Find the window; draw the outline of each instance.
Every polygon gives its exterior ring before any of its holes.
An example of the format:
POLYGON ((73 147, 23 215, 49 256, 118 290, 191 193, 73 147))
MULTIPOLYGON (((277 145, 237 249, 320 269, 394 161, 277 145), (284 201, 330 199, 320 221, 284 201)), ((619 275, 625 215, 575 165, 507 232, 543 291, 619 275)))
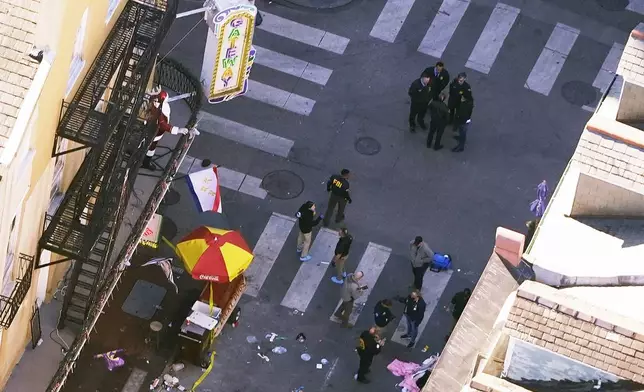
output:
MULTIPOLYGON (((65 161, 65 155, 60 155, 55 158, 54 171, 50 193, 50 210, 53 204, 56 206, 52 209, 55 211, 62 200, 62 194, 63 176, 65 161)), ((68 139, 61 139, 57 143, 56 149, 56 153, 58 153, 66 151, 68 146, 68 139)))
POLYGON ((3 275, 3 287, 2 294, 8 297, 13 289, 14 277, 12 276, 13 272, 14 262, 16 256, 18 241, 18 227, 20 220, 22 205, 20 205, 18 213, 12 218, 10 229, 9 239, 7 247, 3 275))
POLYGON ((70 71, 65 96, 68 96, 73 88, 85 65, 85 61, 83 58, 83 51, 85 38, 87 27, 88 9, 86 9, 81 19, 80 25, 77 32, 75 40, 71 64, 70 65, 70 71))
POLYGON ((109 0, 106 18, 106 25, 110 21, 115 12, 117 7, 121 0, 109 0))

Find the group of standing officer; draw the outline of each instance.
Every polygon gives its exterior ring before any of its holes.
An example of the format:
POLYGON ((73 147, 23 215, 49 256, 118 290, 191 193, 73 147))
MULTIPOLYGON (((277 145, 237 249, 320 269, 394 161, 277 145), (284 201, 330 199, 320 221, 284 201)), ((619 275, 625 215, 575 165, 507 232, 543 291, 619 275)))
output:
POLYGON ((471 88, 467 81, 467 75, 463 72, 459 73, 457 77, 450 82, 449 72, 445 68, 443 62, 438 61, 436 65, 425 69, 419 78, 413 81, 408 91, 411 101, 409 120, 410 131, 415 134, 417 125, 424 130, 428 129, 425 123, 424 119, 428 110, 430 111, 431 120, 427 140, 427 147, 436 150, 443 148, 441 141, 444 131, 448 124, 453 124, 454 128, 458 133, 455 139, 459 142, 451 151, 456 152, 463 152, 473 109, 473 98, 471 88), (445 103, 446 97, 444 90, 448 90, 447 104, 445 103))

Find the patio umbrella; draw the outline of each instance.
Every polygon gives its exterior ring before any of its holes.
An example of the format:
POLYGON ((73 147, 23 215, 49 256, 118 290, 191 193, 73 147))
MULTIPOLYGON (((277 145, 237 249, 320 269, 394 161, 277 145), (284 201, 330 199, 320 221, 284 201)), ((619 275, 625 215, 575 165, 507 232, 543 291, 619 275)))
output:
POLYGON ((238 231, 219 229, 206 226, 201 226, 182 239, 176 246, 176 252, 181 258, 187 270, 194 279, 220 283, 231 282, 245 271, 253 259, 253 255, 246 242, 238 231))
POLYGON ((530 209, 535 215, 535 216, 539 218, 543 216, 547 203, 547 199, 549 190, 546 182, 544 179, 537 187, 537 199, 536 199, 530 203, 530 209))

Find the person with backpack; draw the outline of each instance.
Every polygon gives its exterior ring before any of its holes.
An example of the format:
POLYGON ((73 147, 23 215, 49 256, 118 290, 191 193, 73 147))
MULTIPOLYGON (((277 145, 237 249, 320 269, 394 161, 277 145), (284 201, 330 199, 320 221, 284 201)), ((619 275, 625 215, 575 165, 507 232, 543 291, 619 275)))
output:
POLYGON ((374 308, 374 318, 375 324, 379 330, 379 335, 383 336, 387 329, 390 324, 396 317, 391 310, 393 304, 391 300, 387 299, 383 299, 376 304, 374 308))
POLYGON ((331 263, 336 269, 336 276, 332 276, 331 279, 334 283, 339 284, 343 284, 346 273, 344 268, 346 260, 348 257, 353 238, 349 233, 347 228, 342 228, 338 230, 339 234, 339 239, 335 249, 335 254, 333 259, 331 263))
POLYGON ((419 290, 413 290, 409 296, 405 300, 405 307, 403 313, 405 317, 407 326, 407 333, 400 337, 404 339, 408 338, 410 341, 407 347, 412 348, 415 344, 418 332, 418 329, 424 317, 426 306, 426 304, 419 290))
POLYGON ((308 261, 312 258, 308 253, 310 248, 312 232, 313 227, 317 225, 325 217, 322 215, 316 217, 316 207, 315 203, 311 201, 307 201, 301 206, 295 216, 298 218, 299 230, 297 242, 297 252, 300 253, 300 261, 304 262, 308 261))
POLYGON ((360 359, 358 370, 354 377, 358 382, 367 384, 371 381, 366 378, 366 375, 370 372, 370 368, 374 356, 379 354, 386 341, 385 339, 381 339, 379 335, 376 327, 371 327, 369 330, 363 331, 360 335, 356 349, 360 359))

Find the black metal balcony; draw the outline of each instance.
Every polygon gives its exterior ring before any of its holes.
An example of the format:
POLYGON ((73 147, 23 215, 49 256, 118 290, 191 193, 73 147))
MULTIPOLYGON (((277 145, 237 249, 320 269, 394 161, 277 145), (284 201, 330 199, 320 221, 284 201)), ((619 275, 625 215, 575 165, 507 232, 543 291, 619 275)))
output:
MULTIPOLYGON (((59 138, 65 138, 81 144, 86 147, 102 147, 110 136, 123 114, 123 101, 133 103, 135 98, 127 88, 136 85, 140 82, 141 72, 137 69, 146 64, 141 57, 146 56, 148 61, 157 54, 149 47, 157 40, 162 21, 166 13, 164 8, 132 0, 127 3, 71 102, 64 102, 62 117, 57 129, 57 144, 59 138), (108 86, 117 72, 120 85, 116 83, 107 102, 102 101, 108 86)), ((54 156, 57 149, 54 145, 54 156)))
MULTIPOLYGON (((153 69, 158 50, 176 15, 177 0, 170 0, 166 8, 140 1, 129 0, 125 11, 138 15, 136 27, 118 66, 108 108, 103 116, 98 137, 85 139, 95 143, 71 184, 60 206, 51 219, 39 242, 40 250, 44 249, 66 257, 53 263, 75 260, 63 306, 63 313, 66 319, 81 323, 109 262, 110 256, 136 175, 144 157, 146 148, 152 140, 156 131, 155 121, 145 127, 143 119, 139 117, 146 97, 145 91, 153 69)), ((70 104, 77 108, 84 107, 76 99, 70 104)), ((39 265, 35 268, 40 268, 47 265, 39 265)))
POLYGON ((6 329, 10 327, 17 314, 20 307, 26 297, 31 285, 34 266, 34 257, 22 254, 20 254, 17 261, 19 263, 18 268, 18 277, 13 283, 13 288, 8 296, 0 295, 0 328, 6 329))

